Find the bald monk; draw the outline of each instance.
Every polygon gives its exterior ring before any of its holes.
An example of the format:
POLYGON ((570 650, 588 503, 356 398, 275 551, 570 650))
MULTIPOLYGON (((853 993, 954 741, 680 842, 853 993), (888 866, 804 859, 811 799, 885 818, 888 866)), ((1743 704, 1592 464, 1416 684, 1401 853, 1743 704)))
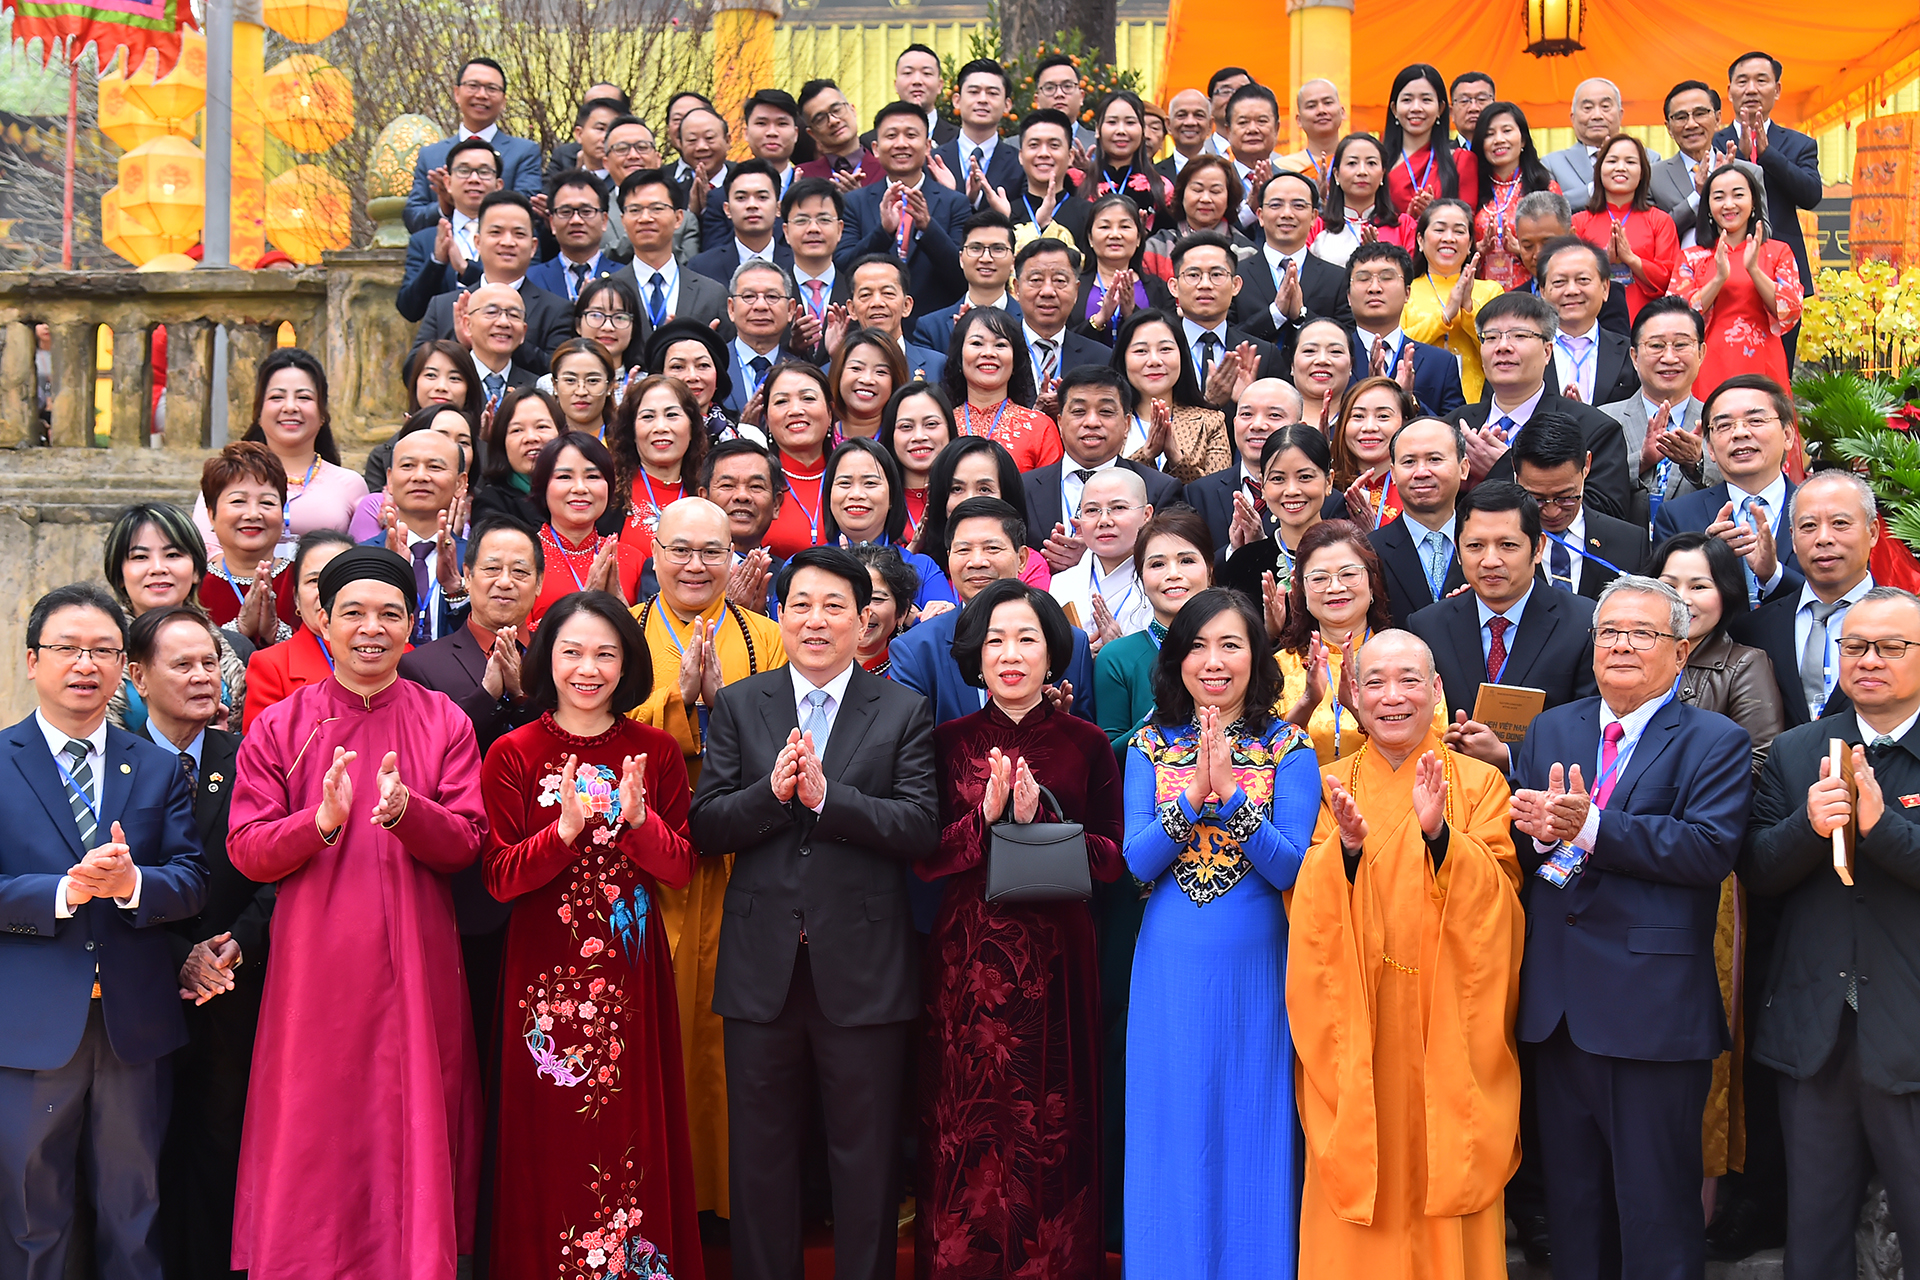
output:
MULTIPOLYGON (((690 782, 697 783, 704 751, 706 718, 721 686, 788 663, 777 623, 726 601, 733 538, 726 511, 705 499, 688 497, 667 505, 656 528, 653 556, 660 593, 632 609, 647 636, 654 674, 654 694, 631 716, 672 734, 681 745, 690 782)), ((656 899, 674 961, 698 1209, 729 1217, 728 1134, 722 1020, 711 1011, 724 897, 732 863, 730 850, 700 850, 709 856, 698 859, 692 880, 684 891, 661 887, 656 899)))
POLYGON ((1291 896, 1286 1000, 1299 1060, 1298 1101, 1307 1149, 1298 1274, 1476 1280, 1507 1275, 1503 1188, 1518 1163, 1519 1071, 1513 1032, 1524 938, 1507 784, 1496 769, 1446 748, 1433 720, 1444 695, 1427 645, 1407 631, 1380 632, 1358 651, 1357 711, 1369 743, 1325 776, 1328 804, 1291 896))

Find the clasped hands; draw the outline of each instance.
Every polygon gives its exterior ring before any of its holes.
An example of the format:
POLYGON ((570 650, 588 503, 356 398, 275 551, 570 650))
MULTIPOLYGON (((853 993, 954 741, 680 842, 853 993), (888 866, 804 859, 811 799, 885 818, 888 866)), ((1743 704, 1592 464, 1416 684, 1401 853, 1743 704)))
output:
POLYGON ((112 900, 130 898, 138 885, 137 873, 120 822, 110 824, 110 841, 90 850, 67 871, 66 901, 70 910, 96 898, 112 900))
POLYGON ((825 802, 826 784, 820 759, 811 733, 802 734, 798 728, 791 730, 788 739, 777 756, 770 777, 773 794, 784 804, 796 799, 808 809, 818 810, 825 802))
MULTIPOLYGON (((619 824, 631 829, 642 825, 647 817, 645 773, 648 756, 644 754, 623 757, 621 778, 618 791, 619 807, 619 824)), ((577 781, 579 765, 577 756, 570 755, 561 775, 559 800, 560 814, 555 823, 556 831, 563 843, 571 845, 584 829, 589 816, 588 808, 580 796, 577 781)))
POLYGON ((235 988, 233 972, 242 962, 241 947, 228 931, 195 944, 179 972, 179 997, 184 1000, 191 999, 197 1005, 203 1005, 216 996, 235 988))
POLYGON ((1592 803, 1583 781, 1579 764, 1567 767, 1557 762, 1551 766, 1547 790, 1523 789, 1515 791, 1511 799, 1511 814, 1515 826, 1544 845, 1571 844, 1585 826, 1592 803))
MULTIPOLYGON (((353 786, 348 770, 358 753, 342 747, 336 747, 333 760, 323 779, 322 800, 316 811, 316 826, 322 837, 330 842, 345 825, 353 803, 353 786)), ((369 821, 378 827, 389 828, 396 824, 405 811, 411 794, 400 778, 396 752, 390 751, 385 754, 377 774, 378 801, 369 814, 369 821)))
POLYGON ((982 819, 990 826, 1003 818, 1010 799, 1013 805, 1013 821, 1020 824, 1031 823, 1037 817, 1040 797, 1040 788, 1024 756, 1010 757, 996 747, 989 750, 988 775, 981 807, 982 819))
MULTIPOLYGON (((1824 839, 1848 822, 1853 815, 1854 804, 1849 800, 1845 780, 1833 775, 1831 759, 1823 756, 1820 764, 1819 779, 1808 789, 1807 808, 1809 822, 1816 835, 1824 839)), ((1850 749, 1851 767, 1858 793, 1858 833, 1863 836, 1870 832, 1884 813, 1884 796, 1862 746, 1855 745, 1850 749)))

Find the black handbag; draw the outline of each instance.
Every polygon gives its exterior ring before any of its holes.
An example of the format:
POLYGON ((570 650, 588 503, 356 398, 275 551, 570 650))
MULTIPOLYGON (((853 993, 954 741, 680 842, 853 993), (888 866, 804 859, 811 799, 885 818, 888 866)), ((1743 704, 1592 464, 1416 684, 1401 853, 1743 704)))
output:
MULTIPOLYGON (((984 900, 994 903, 1086 901, 1091 897, 1092 882, 1083 825, 1067 821, 1018 823, 1011 820, 1012 802, 1010 797, 1003 819, 989 826, 988 869, 984 900)), ((1040 787, 1041 797, 1063 819, 1065 813, 1048 788, 1040 787)))

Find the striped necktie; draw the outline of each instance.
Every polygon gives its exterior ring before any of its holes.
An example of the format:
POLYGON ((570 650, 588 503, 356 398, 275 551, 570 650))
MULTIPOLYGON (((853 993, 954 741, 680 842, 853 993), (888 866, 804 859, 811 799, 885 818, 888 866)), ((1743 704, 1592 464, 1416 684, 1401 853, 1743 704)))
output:
POLYGON ((71 758, 71 767, 64 772, 68 800, 75 820, 82 848, 91 850, 97 831, 96 808, 92 798, 93 779, 90 767, 87 763, 89 744, 82 740, 70 739, 62 753, 71 758))

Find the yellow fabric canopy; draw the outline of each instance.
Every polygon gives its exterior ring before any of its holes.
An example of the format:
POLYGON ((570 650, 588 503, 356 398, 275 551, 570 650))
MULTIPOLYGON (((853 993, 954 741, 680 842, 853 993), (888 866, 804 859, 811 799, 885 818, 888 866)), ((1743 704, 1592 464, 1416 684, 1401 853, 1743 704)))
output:
MULTIPOLYGON (((1573 88, 1588 76, 1604 76, 1621 87, 1628 124, 1660 124, 1662 99, 1675 82, 1695 77, 1724 90, 1729 60, 1750 49, 1765 49, 1785 63, 1782 102, 1775 116, 1783 123, 1798 122, 1920 49, 1920 8, 1911 0, 1862 0, 1823 7, 1800 0, 1749 0, 1736 6, 1675 6, 1663 0, 1589 0, 1579 54, 1543 59, 1524 53, 1523 4, 1516 0, 1437 5, 1430 0, 1354 0, 1350 110, 1354 127, 1380 128, 1392 77, 1407 64, 1430 61, 1449 78, 1471 68, 1492 74, 1501 98, 1519 103, 1535 127, 1565 126, 1573 88)), ((1269 86, 1288 85, 1290 28, 1286 4, 1247 5, 1243 0, 1171 0, 1161 85, 1163 99, 1182 87, 1204 88, 1213 69, 1238 64, 1269 86)))

